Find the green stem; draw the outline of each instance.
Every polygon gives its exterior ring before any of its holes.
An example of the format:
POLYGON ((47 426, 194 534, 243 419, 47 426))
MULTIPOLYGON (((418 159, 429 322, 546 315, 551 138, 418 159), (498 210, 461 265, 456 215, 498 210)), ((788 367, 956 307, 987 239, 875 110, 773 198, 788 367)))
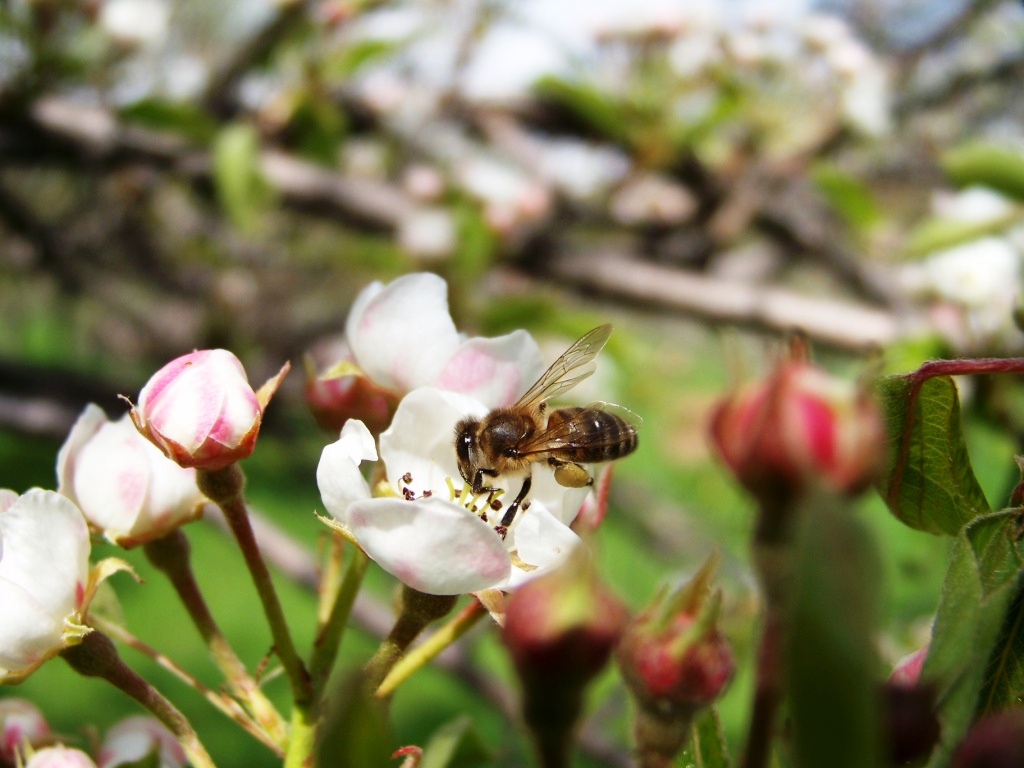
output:
POLYGON ((426 595, 406 586, 403 589, 402 609, 388 637, 384 639, 373 656, 364 668, 364 681, 367 691, 376 691, 392 669, 418 635, 431 622, 446 615, 455 604, 457 596, 426 595))
POLYGON ((189 542, 183 531, 177 529, 166 536, 145 545, 145 553, 152 564, 167 576, 207 645, 214 661, 225 676, 233 693, 242 702, 275 744, 283 746, 287 738, 284 721, 273 705, 260 689, 219 629, 201 593, 191 567, 189 542))
POLYGON ((147 682, 122 662, 110 638, 95 629, 87 635, 80 644, 65 649, 61 654, 69 664, 82 675, 104 679, 135 700, 150 712, 174 734, 184 750, 193 768, 217 768, 189 722, 175 707, 147 682))
POLYGON ((271 740, 269 736, 236 701, 222 693, 215 692, 197 680, 167 656, 157 651, 134 636, 124 628, 103 619, 96 615, 89 615, 89 623, 115 640, 141 653, 197 692, 215 708, 279 756, 284 756, 282 746, 271 740))
POLYGON ((754 538, 753 561, 759 577, 765 601, 765 617, 757 655, 755 686, 745 752, 741 761, 741 768, 765 768, 770 760, 772 743, 778 711, 782 700, 782 644, 786 629, 787 598, 792 582, 793 540, 796 525, 797 503, 787 493, 774 498, 762 498, 754 538))
POLYGON ((376 698, 387 698, 412 674, 435 658, 448 647, 472 628, 487 612, 478 600, 474 600, 451 620, 427 638, 424 642, 396 661, 375 692, 376 698))
POLYGON ((236 465, 231 465, 223 469, 214 471, 198 470, 197 483, 204 495, 219 506, 240 548, 260 598, 274 643, 274 648, 281 662, 290 685, 295 706, 305 708, 309 706, 312 692, 309 677, 297 653, 268 569, 256 542, 242 494, 244 479, 240 468, 236 465))
POLYGON ((319 707, 355 600, 366 572, 369 560, 361 550, 354 548, 340 587, 336 592, 333 606, 314 643, 310 661, 310 673, 313 689, 313 707, 293 713, 288 750, 284 764, 286 768, 301 768, 306 757, 311 754, 315 746, 317 722, 319 718, 319 707))

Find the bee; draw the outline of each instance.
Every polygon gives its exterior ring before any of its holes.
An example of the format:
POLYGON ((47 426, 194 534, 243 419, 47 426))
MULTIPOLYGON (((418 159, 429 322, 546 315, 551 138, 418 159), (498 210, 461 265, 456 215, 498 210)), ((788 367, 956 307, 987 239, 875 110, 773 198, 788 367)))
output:
POLYGON ((547 401, 567 391, 592 374, 596 368, 595 359, 609 338, 613 326, 605 324, 589 331, 562 354, 515 404, 494 409, 480 419, 467 418, 460 421, 455 427, 455 448, 460 475, 476 494, 500 490, 486 485, 487 479, 507 475, 526 474, 521 489, 502 517, 500 524, 503 530, 510 525, 532 486, 531 472, 533 463, 544 461, 552 468, 556 482, 565 487, 580 488, 593 484, 593 479, 582 465, 613 460, 626 456, 637 448, 636 417, 624 409, 626 418, 608 409, 620 407, 597 402, 589 406, 548 410, 547 401))

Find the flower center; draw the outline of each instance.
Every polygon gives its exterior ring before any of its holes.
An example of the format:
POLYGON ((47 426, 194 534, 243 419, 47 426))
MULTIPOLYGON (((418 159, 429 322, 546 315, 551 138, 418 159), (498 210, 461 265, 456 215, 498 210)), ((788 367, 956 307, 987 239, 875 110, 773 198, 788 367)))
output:
MULTIPOLYGON (((452 478, 445 476, 445 482, 448 492, 448 500, 452 503, 457 504, 487 523, 497 522, 493 527, 496 533, 504 540, 515 517, 515 510, 508 509, 501 498, 508 492, 501 488, 489 489, 480 493, 474 493, 471 484, 463 482, 457 489, 452 478), (510 518, 509 512, 514 513, 510 518)), ((431 488, 425 488, 416 492, 414 478, 411 472, 406 472, 399 479, 397 484, 403 500, 412 501, 430 497, 435 494, 431 488)), ((530 505, 530 499, 524 498, 516 507, 526 512, 530 505)))

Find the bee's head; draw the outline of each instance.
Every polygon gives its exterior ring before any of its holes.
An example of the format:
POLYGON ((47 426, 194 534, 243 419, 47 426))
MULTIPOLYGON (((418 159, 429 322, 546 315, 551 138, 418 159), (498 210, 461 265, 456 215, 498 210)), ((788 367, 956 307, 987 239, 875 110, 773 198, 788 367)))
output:
POLYGON ((476 435, 479 425, 478 421, 471 419, 462 419, 455 427, 455 448, 460 475, 468 483, 473 483, 475 470, 473 456, 476 452, 476 435))

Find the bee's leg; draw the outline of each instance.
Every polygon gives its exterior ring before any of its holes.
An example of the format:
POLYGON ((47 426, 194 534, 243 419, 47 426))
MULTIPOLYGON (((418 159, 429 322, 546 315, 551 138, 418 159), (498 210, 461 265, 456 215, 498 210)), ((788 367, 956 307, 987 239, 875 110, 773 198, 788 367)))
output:
POLYGON ((532 478, 528 475, 524 481, 521 489, 517 496, 506 510, 500 522, 501 526, 507 528, 513 521, 521 503, 522 503, 532 487, 532 478))
POLYGON ((589 486, 593 484, 593 478, 582 465, 549 456, 548 462, 553 468, 555 481, 563 487, 578 488, 589 486))
POLYGON ((485 486, 483 479, 486 474, 489 477, 497 477, 497 472, 493 470, 480 468, 476 472, 473 480, 472 489, 474 494, 480 494, 486 492, 493 492, 499 490, 495 487, 485 486))

